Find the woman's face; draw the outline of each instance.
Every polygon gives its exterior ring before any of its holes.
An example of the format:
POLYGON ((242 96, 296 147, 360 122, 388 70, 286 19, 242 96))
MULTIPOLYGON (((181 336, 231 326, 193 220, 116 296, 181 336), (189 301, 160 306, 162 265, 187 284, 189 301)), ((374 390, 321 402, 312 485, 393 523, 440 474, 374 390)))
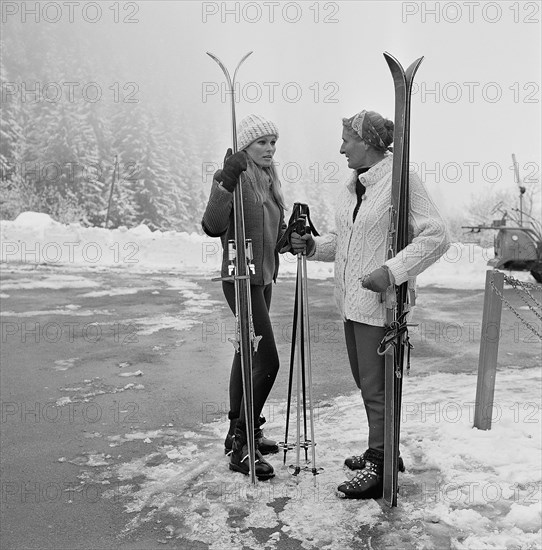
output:
POLYGON ((349 168, 354 169, 363 168, 367 160, 367 148, 363 141, 362 141, 351 133, 346 127, 343 127, 342 138, 342 144, 340 149, 340 153, 346 156, 349 168))
POLYGON ((273 157, 276 150, 276 143, 277 139, 275 135, 267 135, 260 138, 250 144, 246 149, 246 151, 253 161, 258 165, 262 167, 268 167, 272 165, 273 157))

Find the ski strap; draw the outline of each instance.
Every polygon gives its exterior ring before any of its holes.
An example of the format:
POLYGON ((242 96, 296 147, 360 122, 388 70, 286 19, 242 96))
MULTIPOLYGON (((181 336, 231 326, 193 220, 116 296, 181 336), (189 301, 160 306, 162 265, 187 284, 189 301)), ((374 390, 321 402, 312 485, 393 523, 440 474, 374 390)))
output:
MULTIPOLYGON (((386 354, 392 345, 396 353, 399 346, 400 345, 406 346, 407 350, 407 371, 410 371, 410 354, 413 346, 410 342, 406 317, 408 312, 404 311, 398 319, 390 324, 387 328, 387 330, 378 347, 377 352, 381 356, 386 354)), ((397 353, 394 354, 397 358, 397 353)))
POLYGON ((293 232, 300 232, 299 224, 300 218, 305 217, 306 221, 305 234, 307 231, 307 225, 311 234, 315 236, 319 236, 319 234, 315 228, 310 217, 310 212, 309 207, 307 204, 296 202, 294 205, 293 210, 288 223, 287 229, 276 245, 276 249, 278 253, 284 253, 289 252, 293 254, 290 239, 293 232))

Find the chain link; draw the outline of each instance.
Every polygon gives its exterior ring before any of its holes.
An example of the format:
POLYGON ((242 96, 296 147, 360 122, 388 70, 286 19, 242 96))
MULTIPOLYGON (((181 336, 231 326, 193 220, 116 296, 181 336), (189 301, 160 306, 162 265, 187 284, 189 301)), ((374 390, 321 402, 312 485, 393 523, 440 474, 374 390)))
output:
POLYGON ((517 279, 507 276, 503 274, 505 282, 513 287, 514 291, 518 294, 520 298, 533 313, 542 321, 542 304, 537 301, 534 297, 529 290, 529 288, 533 288, 539 291, 542 291, 542 287, 528 283, 523 283, 517 279), (538 307, 533 307, 524 296, 521 290, 517 287, 521 287, 524 291, 534 303, 538 307))
MULTIPOLYGON (((530 330, 537 336, 542 340, 542 334, 538 332, 537 328, 535 327, 529 322, 522 317, 516 310, 506 299, 502 293, 497 289, 492 279, 490 283, 493 290, 501 300, 516 317, 530 330)), ((540 318, 539 313, 527 302, 522 298, 525 304, 526 303, 530 310, 534 312, 536 316, 540 318)), ((504 275, 505 279, 513 279, 504 275)), ((537 303, 536 300, 532 299, 537 303)), ((512 280, 516 281, 515 279, 512 280)))
MULTIPOLYGON (((507 275, 503 273, 503 276, 506 283, 515 286, 519 286, 528 289, 541 291, 542 287, 538 284, 526 282, 523 282, 513 277, 507 275)), ((494 270, 497 271, 499 270, 494 270)))

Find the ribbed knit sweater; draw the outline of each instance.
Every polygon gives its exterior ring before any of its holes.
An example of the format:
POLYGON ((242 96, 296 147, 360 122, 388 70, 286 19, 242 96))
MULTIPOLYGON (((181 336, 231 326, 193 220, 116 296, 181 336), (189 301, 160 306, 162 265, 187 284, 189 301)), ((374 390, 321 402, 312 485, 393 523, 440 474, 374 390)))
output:
POLYGON ((411 290, 415 290, 415 277, 437 260, 449 248, 449 240, 445 223, 417 174, 410 172, 410 203, 409 224, 410 244, 393 258, 387 260, 387 242, 391 196, 392 154, 361 175, 353 171, 339 197, 335 217, 335 230, 328 234, 315 238, 315 248, 308 256, 308 260, 335 261, 335 295, 338 308, 342 318, 374 326, 385 326, 385 304, 381 302, 381 295, 362 287, 362 277, 385 264, 389 268, 397 285, 407 281, 411 290), (366 190, 354 222, 352 217, 357 203, 356 183, 357 178, 365 186, 366 190))
MULTIPOLYGON (((276 280, 279 267, 279 256, 275 249, 277 243, 285 230, 283 209, 277 204, 269 190, 263 204, 258 203, 250 179, 244 173, 241 177, 245 226, 245 237, 252 239, 255 273, 250 275, 251 284, 258 285, 266 285, 276 280)), ((228 240, 235 240, 235 230, 233 200, 233 194, 222 187, 214 177, 209 200, 202 221, 202 227, 206 234, 212 237, 220 237, 223 249, 221 276, 228 277, 228 251, 227 246, 228 240)))

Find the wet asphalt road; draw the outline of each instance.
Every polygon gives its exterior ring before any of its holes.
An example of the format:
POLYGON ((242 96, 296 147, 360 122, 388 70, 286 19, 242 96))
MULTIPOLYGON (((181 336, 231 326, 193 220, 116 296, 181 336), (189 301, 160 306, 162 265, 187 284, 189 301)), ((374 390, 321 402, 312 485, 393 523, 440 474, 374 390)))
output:
MULTIPOLYGON (((207 548, 204 544, 171 541, 164 547, 151 526, 119 539, 129 520, 121 499, 101 498, 107 486, 85 481, 84 471, 102 456, 104 460, 127 461, 148 452, 148 444, 139 438, 111 448, 110 440, 123 435, 156 430, 195 430, 216 419, 224 419, 227 412, 227 387, 232 346, 227 340, 234 328, 231 315, 223 300, 219 284, 173 273, 133 273, 105 271, 70 272, 48 267, 12 271, 4 266, 2 281, 8 285, 2 304, 1 405, 2 549, 96 549, 207 548), (66 276, 82 279, 78 288, 68 281, 62 289, 16 287, 24 279, 36 283, 66 276), (140 320, 164 318, 166 327, 153 332, 140 320), (132 294, 83 296, 120 288, 138 289, 132 294), (188 280, 199 285, 184 293, 177 288, 188 280), (192 295, 208 294, 209 300, 195 301, 192 295)), ((423 376, 433 372, 473 372, 477 371, 483 292, 434 289, 421 289, 415 321, 421 323, 410 333, 414 346, 412 376, 423 376)), ((331 281, 311 281, 310 294, 315 401, 323 401, 355 390, 347 362, 342 326, 334 307, 331 281)), ((282 366, 265 414, 274 415, 273 403, 286 398, 294 281, 286 278, 274 287, 272 317, 282 366)), ((508 310, 503 310, 499 366, 530 367, 540 362, 540 343, 508 310)), ((506 295, 518 309, 524 304, 509 290, 506 295)), ((534 323, 538 320, 529 311, 517 309, 534 323)))

